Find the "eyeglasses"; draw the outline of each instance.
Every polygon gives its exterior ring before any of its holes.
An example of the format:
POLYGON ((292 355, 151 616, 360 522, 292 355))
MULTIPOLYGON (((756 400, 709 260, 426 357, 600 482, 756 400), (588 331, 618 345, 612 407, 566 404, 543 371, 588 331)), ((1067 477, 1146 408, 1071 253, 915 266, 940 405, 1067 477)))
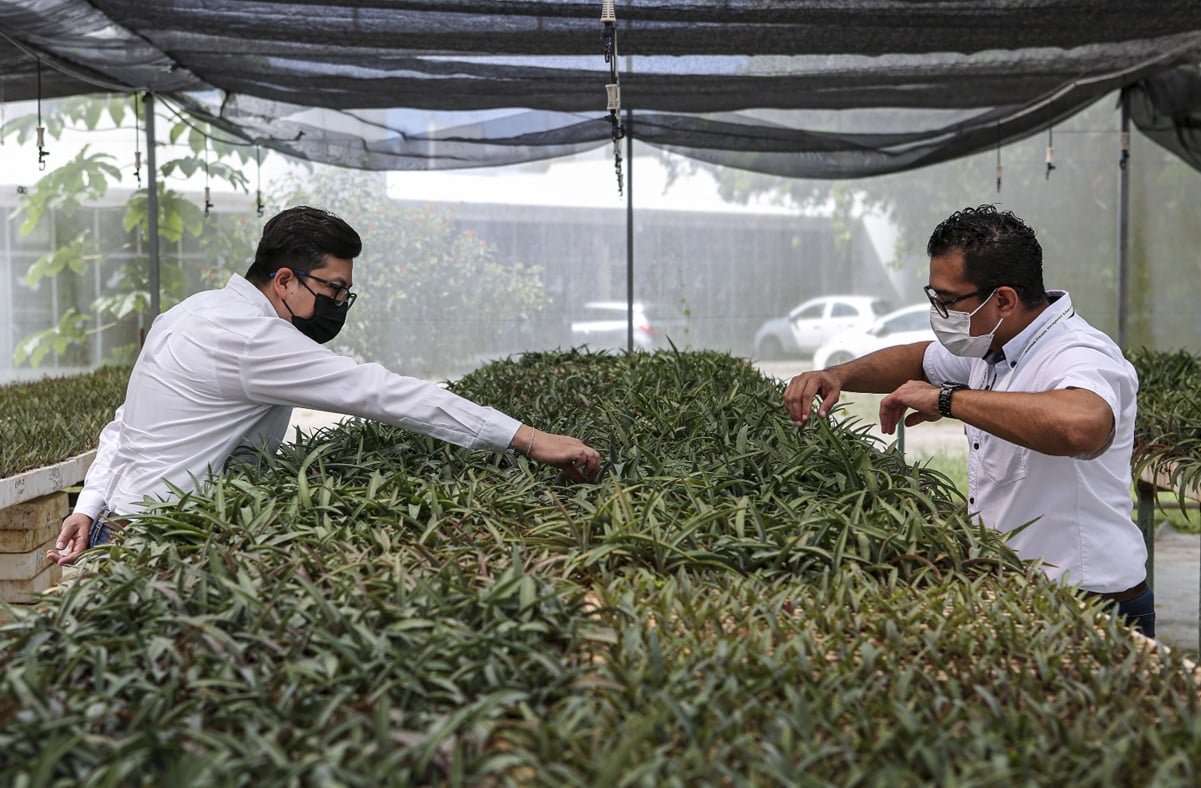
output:
MULTIPOLYGON (((349 308, 355 301, 357 297, 357 293, 352 292, 348 286, 338 284, 338 283, 321 278, 304 271, 293 269, 293 273, 299 277, 309 278, 334 290, 334 294, 333 298, 336 306, 340 307, 349 308), (343 296, 340 291, 346 291, 343 296)), ((307 285, 303 285, 312 292, 314 292, 307 285)))
POLYGON ((963 295, 946 300, 940 300, 935 290, 928 285, 923 287, 924 292, 932 305, 941 317, 948 318, 948 308, 961 301, 988 293, 992 292, 993 288, 985 288, 963 295))

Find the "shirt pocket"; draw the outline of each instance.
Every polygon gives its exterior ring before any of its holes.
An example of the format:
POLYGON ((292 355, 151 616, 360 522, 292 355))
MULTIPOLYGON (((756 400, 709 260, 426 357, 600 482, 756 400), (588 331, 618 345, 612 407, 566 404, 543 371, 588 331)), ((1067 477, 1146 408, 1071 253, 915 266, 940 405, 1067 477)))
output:
POLYGON ((979 446, 979 464, 982 482, 995 488, 1014 485, 1027 477, 1030 451, 988 434, 978 433, 972 437, 973 447, 979 446))

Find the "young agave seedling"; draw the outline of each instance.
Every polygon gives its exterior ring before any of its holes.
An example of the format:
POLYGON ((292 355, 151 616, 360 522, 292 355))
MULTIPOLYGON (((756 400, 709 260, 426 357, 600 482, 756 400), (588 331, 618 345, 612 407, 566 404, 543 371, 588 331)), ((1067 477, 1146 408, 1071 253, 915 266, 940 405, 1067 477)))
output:
POLYGON ((797 430, 783 412, 780 387, 735 358, 713 353, 598 355, 574 352, 536 354, 490 365, 453 384, 456 391, 545 428, 582 436, 610 461, 597 484, 571 485, 556 471, 516 455, 468 451, 380 424, 352 421, 289 445, 255 469, 214 479, 201 490, 155 507, 82 567, 82 579, 0 628, 0 775, 9 782, 359 784, 1037 784, 1121 784, 1137 773, 1161 784, 1195 784, 1201 765, 1195 739, 1201 717, 1194 675, 1173 655, 1144 649, 1112 619, 1020 563, 995 533, 973 523, 946 477, 910 465, 841 417, 797 430))
POLYGON ((32 469, 54 464, 95 448, 97 437, 123 400, 130 367, 102 367, 94 373, 0 386, 0 478, 9 477, 32 469))

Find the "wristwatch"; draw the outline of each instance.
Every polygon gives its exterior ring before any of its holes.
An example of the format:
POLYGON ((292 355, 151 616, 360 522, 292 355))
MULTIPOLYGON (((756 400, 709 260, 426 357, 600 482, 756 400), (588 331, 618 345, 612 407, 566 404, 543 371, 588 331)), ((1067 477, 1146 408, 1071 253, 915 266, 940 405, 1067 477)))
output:
POLYGON ((951 410, 951 402, 952 394, 956 391, 970 388, 965 384, 947 382, 942 385, 939 393, 938 404, 938 409, 941 416, 949 418, 952 417, 951 410))

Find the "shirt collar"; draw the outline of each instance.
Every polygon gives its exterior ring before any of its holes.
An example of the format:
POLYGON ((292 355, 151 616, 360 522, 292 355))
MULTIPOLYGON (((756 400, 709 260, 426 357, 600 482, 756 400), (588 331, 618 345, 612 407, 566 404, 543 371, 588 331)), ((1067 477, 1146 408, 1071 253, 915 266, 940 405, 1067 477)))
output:
POLYGON ((232 274, 225 288, 245 300, 264 315, 278 316, 276 310, 262 290, 239 274, 232 274))
POLYGON ((1014 367, 1037 335, 1050 323, 1073 309, 1069 293, 1062 290, 1048 290, 1047 295, 1050 303, 1033 321, 995 353, 985 359, 994 364, 1010 359, 1009 368, 1014 367))

